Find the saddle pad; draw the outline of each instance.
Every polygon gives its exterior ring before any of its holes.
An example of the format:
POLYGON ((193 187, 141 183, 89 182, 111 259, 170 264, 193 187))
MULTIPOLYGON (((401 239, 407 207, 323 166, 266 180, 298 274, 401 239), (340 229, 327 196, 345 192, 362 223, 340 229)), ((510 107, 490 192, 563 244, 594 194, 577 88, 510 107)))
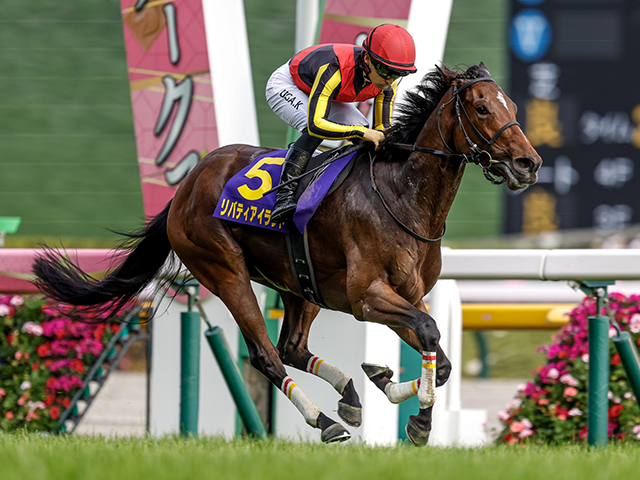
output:
MULTIPOLYGON (((276 200, 276 191, 264 196, 264 192, 268 191, 279 181, 284 160, 287 150, 277 150, 257 157, 251 164, 241 170, 228 181, 224 188, 213 215, 215 217, 235 222, 273 230, 288 233, 290 227, 285 223, 277 223, 271 222, 271 213, 276 200)), ((293 218, 296 228, 302 233, 323 199, 338 176, 354 157, 355 151, 329 164, 318 173, 314 174, 314 179, 299 198, 297 208, 293 218)), ((335 152, 330 152, 321 156, 328 159, 335 158, 335 152)), ((310 162, 310 166, 318 162, 310 162)))

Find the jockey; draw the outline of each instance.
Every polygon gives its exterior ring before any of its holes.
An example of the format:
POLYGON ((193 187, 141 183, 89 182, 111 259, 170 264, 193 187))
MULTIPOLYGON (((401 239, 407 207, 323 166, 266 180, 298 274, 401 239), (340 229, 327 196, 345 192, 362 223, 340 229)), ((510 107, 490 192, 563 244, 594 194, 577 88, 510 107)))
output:
MULTIPOLYGON (((398 78, 416 72, 415 61, 415 46, 411 35, 400 25, 384 24, 374 28, 361 46, 342 44, 328 44, 313 46, 301 51, 271 75, 266 88, 266 99, 272 110, 289 125, 301 133, 300 138, 290 146, 283 166, 280 183, 293 179, 303 172, 312 154, 324 139, 347 139, 360 138, 374 143, 376 148, 384 138, 383 131, 391 125, 391 116, 398 78), (367 120, 352 102, 359 102, 375 97, 373 129, 369 128, 367 120)), ((271 218, 273 222, 282 222, 291 217, 296 207, 294 196, 298 182, 293 182, 277 190, 275 206, 271 218)))

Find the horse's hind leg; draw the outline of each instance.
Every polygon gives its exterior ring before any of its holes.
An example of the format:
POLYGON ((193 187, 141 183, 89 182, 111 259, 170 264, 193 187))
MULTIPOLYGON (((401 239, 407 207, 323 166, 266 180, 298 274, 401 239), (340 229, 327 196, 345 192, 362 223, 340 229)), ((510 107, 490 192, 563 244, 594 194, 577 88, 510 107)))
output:
POLYGON ((269 338, 266 325, 251 286, 249 275, 241 249, 229 238, 224 252, 219 250, 219 243, 214 254, 213 249, 207 251, 192 244, 187 248, 182 246, 177 253, 190 271, 203 285, 222 300, 230 311, 241 331, 248 346, 251 364, 283 392, 302 414, 308 424, 321 430, 321 439, 325 442, 343 441, 350 438, 349 432, 340 424, 327 417, 306 395, 287 374, 277 350, 269 338))
POLYGON ((290 293, 282 292, 281 296, 285 307, 285 314, 278 345, 278 350, 283 363, 313 374, 330 383, 342 397, 338 403, 338 415, 348 424, 355 427, 360 426, 362 421, 362 407, 351 376, 337 367, 314 355, 308 349, 308 338, 310 327, 321 308, 290 293))

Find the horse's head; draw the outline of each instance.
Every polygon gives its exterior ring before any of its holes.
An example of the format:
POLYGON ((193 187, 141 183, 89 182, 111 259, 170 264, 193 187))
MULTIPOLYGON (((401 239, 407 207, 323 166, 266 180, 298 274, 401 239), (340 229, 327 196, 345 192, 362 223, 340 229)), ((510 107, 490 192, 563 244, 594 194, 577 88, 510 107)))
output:
POLYGON ((452 85, 452 98, 445 105, 452 109, 451 119, 457 127, 452 129, 454 149, 458 152, 467 154, 474 163, 478 163, 484 168, 487 178, 491 177, 490 173, 504 178, 509 189, 514 190, 523 189, 537 181, 537 173, 542 162, 541 158, 535 150, 516 121, 517 106, 493 80, 483 63, 471 67, 463 74, 457 74, 447 69, 439 69, 440 74, 452 85))

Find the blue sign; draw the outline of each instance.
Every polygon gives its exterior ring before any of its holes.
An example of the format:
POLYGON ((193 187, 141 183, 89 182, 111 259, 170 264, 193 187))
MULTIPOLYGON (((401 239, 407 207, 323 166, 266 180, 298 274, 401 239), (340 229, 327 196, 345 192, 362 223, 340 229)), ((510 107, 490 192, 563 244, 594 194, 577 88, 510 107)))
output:
POLYGON ((512 20, 510 31, 510 46, 517 57, 522 61, 531 62, 538 60, 547 53, 551 42, 551 27, 546 17, 541 11, 534 9, 527 9, 518 13, 512 20))

